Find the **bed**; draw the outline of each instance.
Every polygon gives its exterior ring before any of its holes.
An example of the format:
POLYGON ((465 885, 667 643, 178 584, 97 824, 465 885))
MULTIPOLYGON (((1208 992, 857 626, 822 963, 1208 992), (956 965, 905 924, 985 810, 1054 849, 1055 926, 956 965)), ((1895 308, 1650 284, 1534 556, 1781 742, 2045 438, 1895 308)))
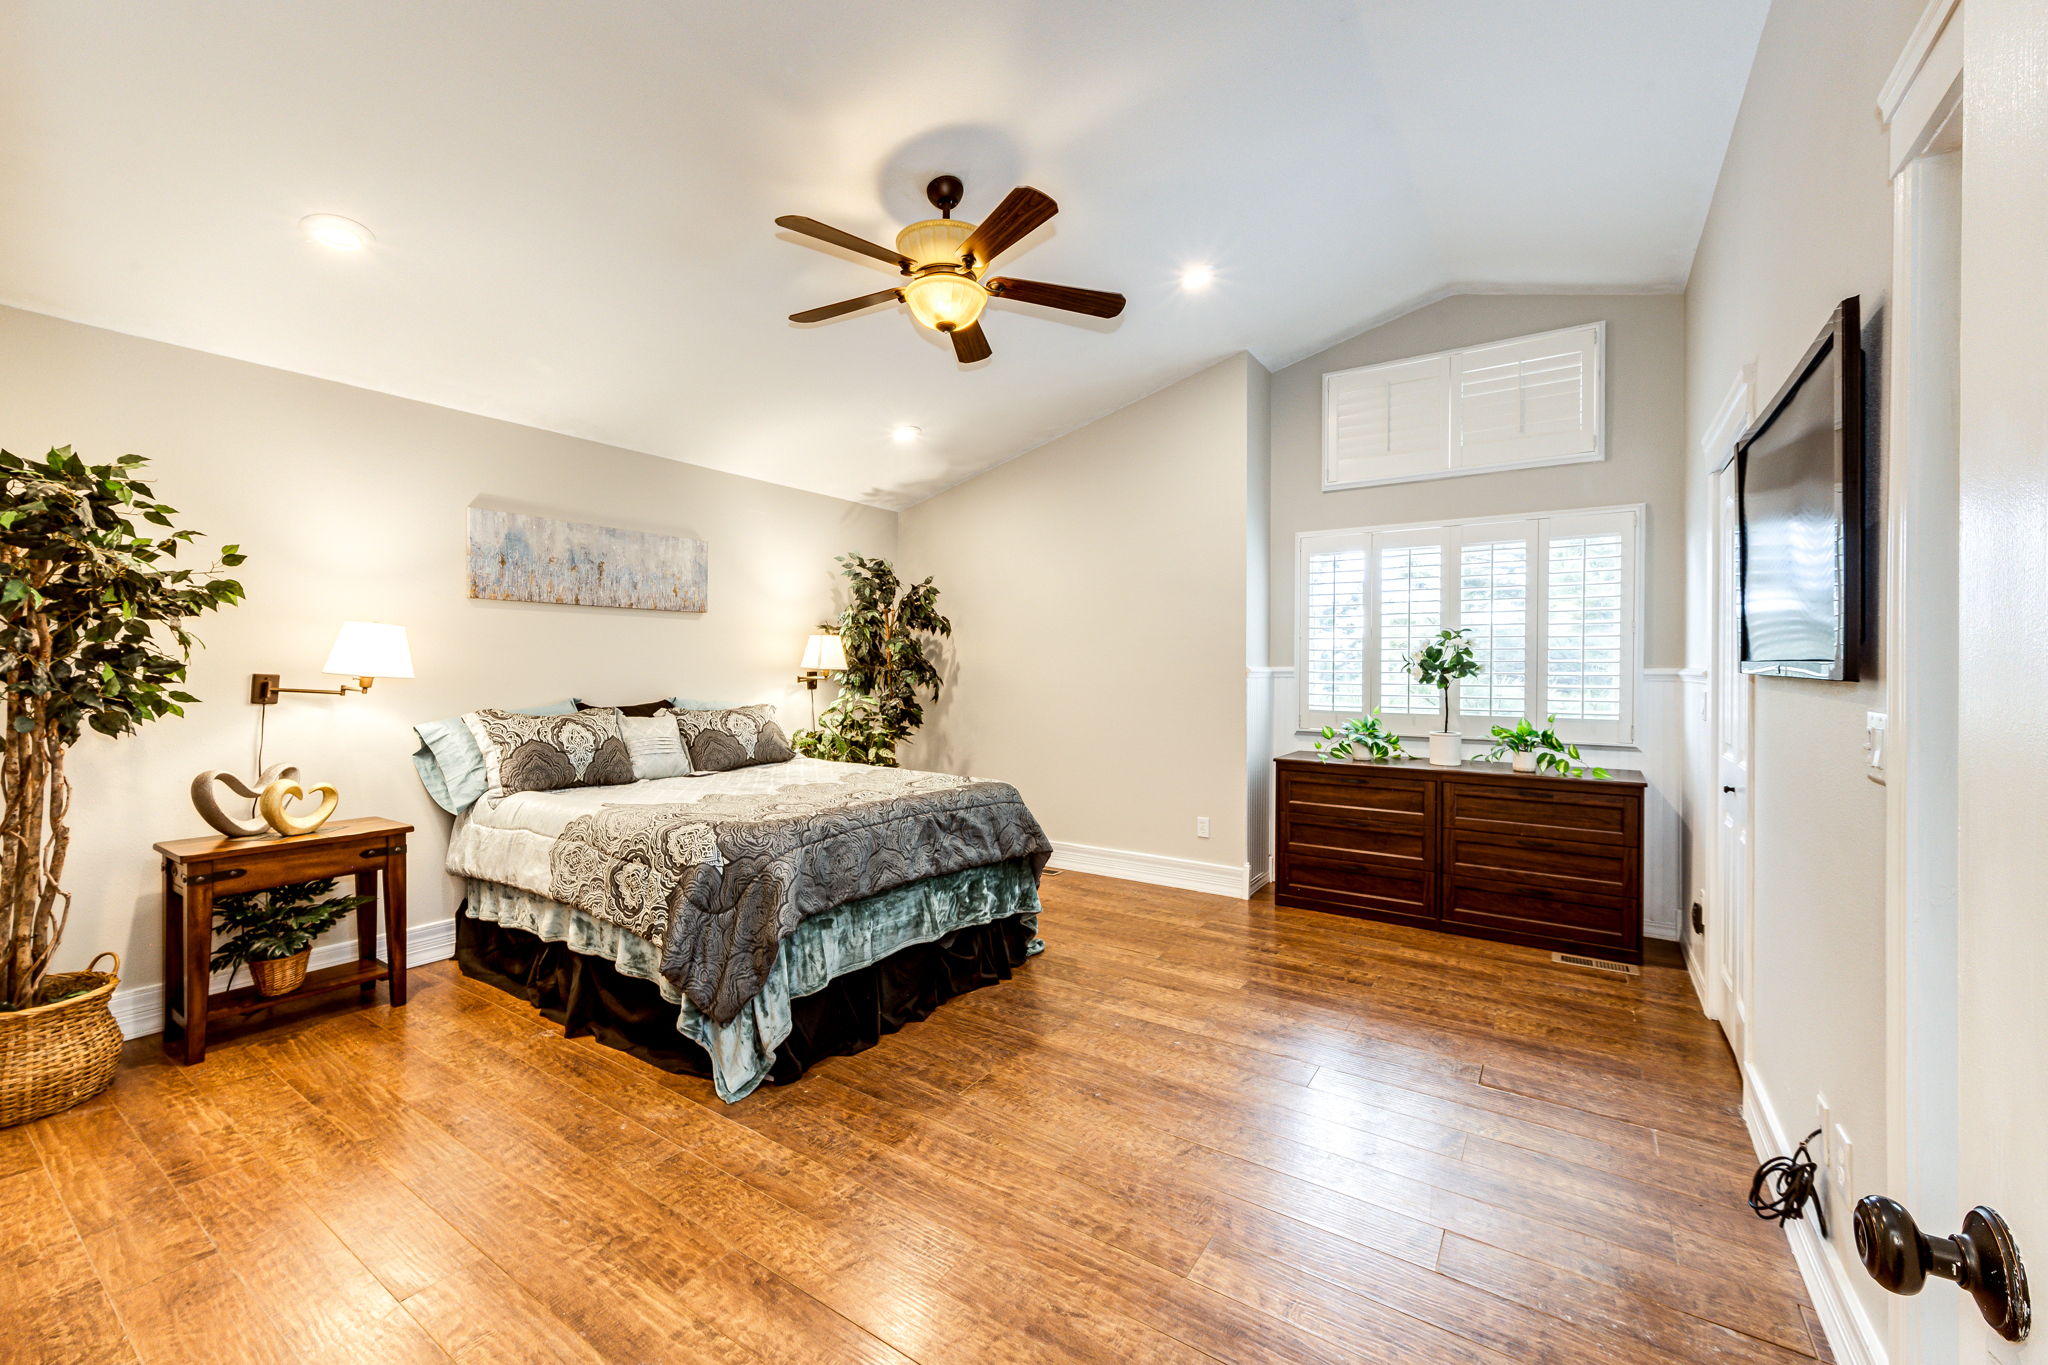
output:
POLYGON ((528 790, 478 802, 457 818, 447 868, 465 882, 456 956, 464 973, 520 994, 576 1035, 587 1034, 669 1070, 709 1076, 720 1098, 735 1103, 766 1081, 786 1082, 823 1057, 858 1051, 958 995, 1004 979, 1041 948, 1037 883, 1051 846, 1013 787, 996 782, 798 757, 729 771, 555 790, 528 790))

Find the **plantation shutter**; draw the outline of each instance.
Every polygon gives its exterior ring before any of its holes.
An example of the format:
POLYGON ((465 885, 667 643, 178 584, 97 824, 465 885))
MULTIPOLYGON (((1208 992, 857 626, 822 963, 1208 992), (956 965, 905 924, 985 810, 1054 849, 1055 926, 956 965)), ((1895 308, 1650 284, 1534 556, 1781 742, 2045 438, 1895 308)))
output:
POLYGON ((1519 521, 1472 524, 1459 531, 1458 625, 1471 632, 1483 672, 1458 684, 1460 714, 1473 720, 1466 732, 1483 736, 1495 723, 1508 723, 1527 714, 1529 690, 1530 608, 1538 523, 1519 521))
POLYGON ((1452 465, 1487 467, 1597 455, 1600 449, 1600 328, 1587 326, 1522 338, 1454 353, 1452 465))
POLYGON ((1544 530, 1545 627, 1543 713, 1557 715, 1560 732, 1585 741, 1625 742, 1631 733, 1633 680, 1635 669, 1636 526, 1633 512, 1548 518, 1544 530))
POLYGON ((1374 596, 1376 635, 1376 693, 1374 699, 1389 726, 1403 733, 1425 733, 1440 727, 1442 698, 1437 688, 1416 683, 1408 674, 1405 656, 1426 645, 1446 624, 1447 535, 1441 528, 1382 534, 1373 536, 1377 582, 1374 596))
POLYGON ((1371 625, 1367 605, 1370 536, 1355 532, 1341 532, 1302 538, 1299 567, 1300 597, 1298 683, 1302 724, 1314 729, 1367 711, 1366 661, 1371 625))
POLYGON ((1450 429, 1450 357, 1440 355, 1327 374, 1324 381, 1324 483, 1326 487, 1418 477, 1444 472, 1450 429))

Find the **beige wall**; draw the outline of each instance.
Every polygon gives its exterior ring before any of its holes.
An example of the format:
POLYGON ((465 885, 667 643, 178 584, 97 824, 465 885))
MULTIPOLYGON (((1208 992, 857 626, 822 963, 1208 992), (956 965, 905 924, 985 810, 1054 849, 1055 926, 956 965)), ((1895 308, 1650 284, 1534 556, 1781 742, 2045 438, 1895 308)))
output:
POLYGON ((900 566, 908 576, 935 575, 954 627, 947 692, 905 760, 919 766, 997 777, 1016 783, 1055 841, 1238 867, 1247 862, 1246 733, 1247 536, 1251 416, 1265 372, 1241 354, 902 513, 900 566), (1196 817, 1211 819, 1211 838, 1196 837, 1196 817))
POLYGON ((1648 666, 1676 666, 1684 652, 1683 416, 1684 412, 1684 300, 1677 295, 1469 295, 1448 297, 1361 334, 1275 373, 1272 385, 1271 611, 1268 626, 1272 664, 1290 664, 1294 655, 1294 539, 1298 532, 1638 503, 1646 504, 1645 661, 1648 666), (1602 461, 1330 492, 1321 490, 1322 378, 1328 372, 1602 320, 1607 320, 1607 458, 1602 461))
MULTIPOLYGON (((1742 367, 1754 363, 1761 408, 1845 296, 1861 295, 1867 347, 1880 335, 1891 268, 1891 206, 1886 145, 1873 103, 1922 8, 1922 0, 1805 0, 1772 8, 1692 274, 1687 297, 1688 431, 1701 439, 1742 367)), ((1815 1094, 1823 1092, 1854 1145, 1856 1168, 1868 1192, 1885 1172, 1884 794, 1865 774, 1864 716, 1886 705, 1876 667, 1882 642, 1871 639, 1863 682, 1835 684, 1760 678, 1754 696, 1755 987, 1750 1029, 1755 1074, 1793 1140, 1814 1127, 1815 1094)), ((1696 572, 1691 605, 1693 663, 1708 662, 1709 585, 1704 572, 1710 505, 1703 480, 1694 480, 1689 523, 1696 572)), ((1849 1275, 1873 1316, 1883 1322, 1885 1294, 1859 1272, 1849 1275)), ((1882 394, 1881 351, 1873 349, 1868 370, 1873 396, 1882 394)), ((1828 1210, 1846 1226, 1846 1202, 1828 1210)))
POLYGON ((782 703, 786 721, 808 716, 794 677, 806 631, 835 609, 837 552, 894 553, 895 514, 695 467, 0 307, 0 445, 27 454, 68 443, 95 461, 132 451, 151 457, 154 489, 213 544, 241 542, 248 603, 197 623, 202 640, 188 686, 205 703, 119 743, 89 734, 75 751, 76 827, 67 882, 76 904, 57 966, 81 965, 102 948, 121 952, 127 984, 161 979, 160 900, 152 842, 209 832, 189 806, 186 787, 196 771, 251 769, 258 711, 245 701, 251 672, 280 672, 286 685, 329 686, 318 672, 339 621, 370 618, 409 628, 418 678, 380 683, 368 697, 288 697, 269 714, 268 755, 341 788, 341 815, 379 814, 415 823, 412 922, 421 925, 453 914, 455 883, 440 875, 450 818, 427 798, 411 766, 412 724, 486 705, 528 705, 572 694, 618 702, 667 695, 782 703), (470 601, 464 593, 465 508, 475 502, 581 520, 700 536, 710 545, 710 611, 697 615, 470 601))

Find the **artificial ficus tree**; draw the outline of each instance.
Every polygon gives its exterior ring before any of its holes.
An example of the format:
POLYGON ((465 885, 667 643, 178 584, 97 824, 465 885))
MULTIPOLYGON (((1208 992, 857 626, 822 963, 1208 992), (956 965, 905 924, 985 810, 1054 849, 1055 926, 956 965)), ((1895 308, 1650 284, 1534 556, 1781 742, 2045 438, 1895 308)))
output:
POLYGON ((242 601, 242 587, 219 571, 244 562, 237 546, 225 546, 218 566, 185 569, 175 563, 181 548, 198 535, 173 526, 174 509, 158 501, 140 477, 145 458, 126 454, 113 464, 89 465, 67 445, 36 461, 0 450, 0 689, 4 689, 4 728, 0 731, 0 1010, 33 1007, 68 918, 70 898, 61 886, 69 843, 70 784, 65 774, 65 753, 88 729, 117 738, 197 700, 179 689, 195 639, 184 624, 200 614, 242 601))
POLYGON ((837 558, 850 585, 850 602, 838 617, 837 628, 847 663, 840 697, 820 716, 818 728, 799 732, 793 743, 808 756, 896 767, 895 749, 923 723, 923 692, 936 699, 943 686, 938 669, 924 653, 931 636, 951 636, 951 622, 936 609, 938 591, 930 578, 905 587, 888 561, 851 553, 837 558))

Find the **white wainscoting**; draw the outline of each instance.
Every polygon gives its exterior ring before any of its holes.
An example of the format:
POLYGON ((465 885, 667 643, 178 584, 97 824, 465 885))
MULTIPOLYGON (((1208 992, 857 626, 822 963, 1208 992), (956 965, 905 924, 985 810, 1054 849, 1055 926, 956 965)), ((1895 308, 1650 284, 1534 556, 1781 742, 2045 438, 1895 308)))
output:
MULTIPOLYGON (((109 1006, 125 1038, 131 1039, 161 1033, 164 1025, 164 987, 158 983, 116 989, 109 1006)), ((452 958, 455 947, 455 920, 450 918, 423 924, 409 924, 406 935, 408 968, 452 958)), ((356 960, 358 950, 352 924, 346 924, 334 939, 316 946, 309 960, 310 971, 356 960)), ((215 973, 209 989, 216 991, 226 989, 229 972, 215 973)), ((249 983, 246 969, 237 977, 241 984, 249 983)), ((384 937, 380 930, 378 953, 384 954, 384 937)))
MULTIPOLYGON (((1648 784, 1645 801, 1644 931, 1648 937, 1681 940, 1685 908, 1686 818, 1685 717, 1695 689, 1704 690, 1705 674, 1693 669, 1653 668, 1643 670, 1637 696, 1635 746, 1627 748, 1585 747, 1585 757, 1601 766, 1642 770, 1648 784)), ((1253 670, 1271 689, 1269 707, 1273 721, 1272 754, 1276 756, 1310 749, 1317 735, 1297 730, 1298 708, 1293 667, 1253 670)), ((1268 848, 1275 847, 1270 802, 1266 812, 1268 848)), ((1468 757, 1484 751, 1476 741, 1467 741, 1468 757)))
MULTIPOLYGON (((1807 1218, 1782 1223, 1792 1252, 1835 1357, 1843 1365, 1887 1365, 1888 1358, 1881 1339, 1852 1283, 1851 1272, 1837 1246, 1850 1244, 1851 1229, 1831 1223, 1832 1238, 1823 1238, 1810 1214, 1807 1218)), ((1796 1140, 1790 1139, 1756 1073, 1746 1064, 1741 1068, 1744 1087, 1743 1113, 1758 1161, 1791 1153, 1796 1140)))
POLYGON ((1247 900, 1267 879, 1263 874, 1255 877, 1249 867, 1218 864, 1145 853, 1054 841, 1049 867, 1247 900))

